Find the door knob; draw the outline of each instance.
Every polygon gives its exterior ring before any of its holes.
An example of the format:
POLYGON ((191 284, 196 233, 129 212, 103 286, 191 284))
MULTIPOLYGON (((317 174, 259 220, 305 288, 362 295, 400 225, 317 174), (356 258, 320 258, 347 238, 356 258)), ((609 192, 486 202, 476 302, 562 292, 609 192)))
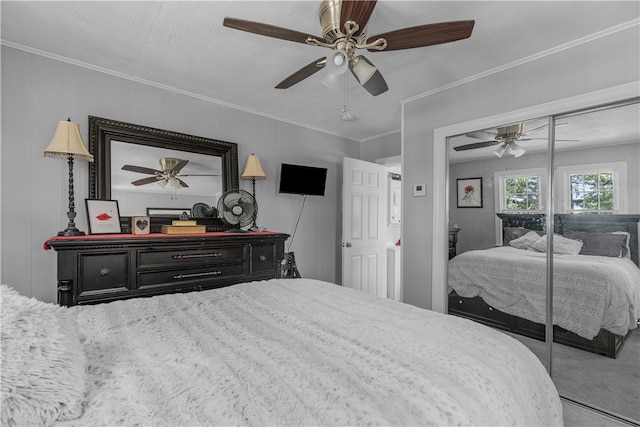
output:
POLYGON ((343 243, 343 247, 347 247, 348 248, 352 247, 352 244, 350 242, 346 242, 346 244, 343 243))

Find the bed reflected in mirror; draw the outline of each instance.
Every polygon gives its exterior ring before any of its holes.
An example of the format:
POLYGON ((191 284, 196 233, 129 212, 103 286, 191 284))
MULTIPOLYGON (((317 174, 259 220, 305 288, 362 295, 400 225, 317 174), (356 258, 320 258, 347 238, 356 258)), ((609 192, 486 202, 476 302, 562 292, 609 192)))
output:
POLYGON ((509 123, 448 138, 449 168, 449 226, 459 228, 456 257, 449 261, 449 312, 476 320, 504 331, 525 344, 549 366, 556 386, 563 397, 632 420, 640 421, 640 379, 638 375, 638 358, 640 354, 640 335, 635 322, 640 316, 640 281, 638 232, 640 216, 640 111, 636 101, 554 117, 552 122, 547 117, 516 123, 509 123), (456 180, 482 176, 483 208, 461 208, 457 203, 456 180), (550 358, 545 341, 545 322, 550 313, 546 293, 549 259, 553 266, 553 305, 554 341, 550 358), (549 183, 548 135, 554 135, 553 183, 549 183), (548 195, 553 188, 553 218, 546 217, 548 195), (552 228, 554 232, 553 240, 546 234, 552 228), (553 247, 553 255, 547 255, 548 247, 553 247))

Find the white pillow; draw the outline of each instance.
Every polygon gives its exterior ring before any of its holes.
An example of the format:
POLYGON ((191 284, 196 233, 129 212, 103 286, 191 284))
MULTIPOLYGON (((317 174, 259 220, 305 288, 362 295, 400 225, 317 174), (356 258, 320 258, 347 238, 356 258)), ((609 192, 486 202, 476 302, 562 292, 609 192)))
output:
MULTIPOLYGON (((555 234, 553 236, 553 253, 558 254, 562 254, 575 255, 579 254, 584 242, 580 240, 569 239, 559 235, 555 234)), ((538 239, 532 246, 532 249, 539 252, 547 252, 547 236, 545 235, 538 239)))
POLYGON ((537 242, 540 238, 540 235, 534 231, 531 231, 526 234, 516 239, 510 241, 509 244, 511 246, 520 249, 530 250, 533 244, 537 242))
POLYGON ((629 232, 617 231, 610 234, 623 235, 626 237, 625 246, 620 256, 626 258, 631 259, 631 255, 630 240, 631 235, 629 232))
POLYGON ((0 424, 8 426, 39 425, 50 425, 59 420, 72 420, 81 416, 87 378, 86 369, 86 357, 78 335, 77 321, 69 309, 22 296, 6 285, 0 285, 1 347, 2 352, 1 367, 1 413, 0 424))

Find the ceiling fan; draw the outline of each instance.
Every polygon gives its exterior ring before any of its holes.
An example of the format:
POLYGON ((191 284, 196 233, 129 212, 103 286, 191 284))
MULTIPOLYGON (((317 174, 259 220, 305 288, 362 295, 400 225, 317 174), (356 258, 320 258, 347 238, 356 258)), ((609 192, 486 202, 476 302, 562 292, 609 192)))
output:
POLYGON ((388 87, 379 70, 364 56, 356 54, 357 49, 366 49, 371 52, 388 51, 415 48, 451 42, 470 37, 475 21, 471 20, 446 22, 421 25, 388 32, 369 37, 365 33, 367 24, 373 12, 377 0, 323 0, 319 10, 319 17, 324 37, 319 37, 289 29, 262 23, 228 17, 224 18, 223 25, 230 28, 284 40, 332 49, 329 55, 316 59, 289 76, 277 85, 276 89, 286 89, 309 77, 324 68, 329 71, 322 82, 329 87, 335 86, 339 76, 349 69, 361 86, 375 96, 387 91, 388 87))
POLYGON ((152 176, 134 181, 130 183, 136 186, 144 185, 152 183, 158 183, 163 189, 168 184, 177 189, 184 187, 188 187, 187 183, 186 183, 178 177, 193 176, 217 176, 215 175, 179 175, 179 172, 186 166, 189 161, 176 158, 166 157, 159 160, 160 170, 157 170, 145 167, 132 165, 124 165, 121 169, 133 172, 148 174, 151 174, 152 176))
MULTIPOLYGON (((497 157, 501 157, 505 154, 510 154, 516 157, 521 157, 526 151, 517 143, 519 142, 540 139, 546 140, 548 138, 532 138, 527 136, 533 132, 548 126, 548 123, 526 131, 524 123, 518 123, 497 128, 497 132, 479 131, 470 132, 465 136, 478 139, 485 139, 485 141, 453 147, 455 151, 463 151, 499 145, 493 152, 497 157)), ((577 141, 575 140, 562 140, 565 141, 577 141)))

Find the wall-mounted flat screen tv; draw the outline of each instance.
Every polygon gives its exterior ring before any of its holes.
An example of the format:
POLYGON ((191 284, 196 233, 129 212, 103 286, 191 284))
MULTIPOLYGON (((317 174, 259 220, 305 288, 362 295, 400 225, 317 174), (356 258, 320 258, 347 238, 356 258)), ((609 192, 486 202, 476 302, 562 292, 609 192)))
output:
POLYGON ((281 170, 279 192, 292 194, 307 195, 324 196, 327 172, 327 168, 314 167, 282 163, 281 170))

